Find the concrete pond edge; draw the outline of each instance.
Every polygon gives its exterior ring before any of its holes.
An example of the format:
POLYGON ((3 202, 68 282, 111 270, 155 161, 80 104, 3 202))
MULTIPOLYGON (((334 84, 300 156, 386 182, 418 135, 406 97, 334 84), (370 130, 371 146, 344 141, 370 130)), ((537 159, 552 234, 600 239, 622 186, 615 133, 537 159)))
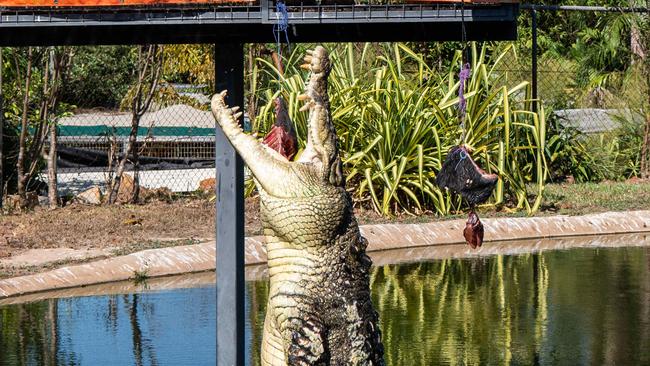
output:
MULTIPOLYGON (((147 250, 131 254, 78 265, 74 265, 36 274, 0 280, 0 299, 40 292, 144 278, 151 278, 214 270, 216 261, 214 241, 193 245, 147 250)), ((484 219, 485 233, 485 243, 523 240, 531 246, 536 242, 531 239, 639 233, 650 232, 650 210, 626 212, 610 212, 580 216, 562 216, 484 219)), ((446 246, 465 243, 461 232, 465 226, 465 219, 415 224, 382 224, 361 226, 362 233, 369 241, 368 251, 373 259, 380 252, 399 249, 446 246)), ((245 259, 247 265, 261 267, 266 261, 263 236, 245 238, 245 259)), ((490 255, 496 253, 484 244, 483 248, 473 251, 469 255, 490 255)))

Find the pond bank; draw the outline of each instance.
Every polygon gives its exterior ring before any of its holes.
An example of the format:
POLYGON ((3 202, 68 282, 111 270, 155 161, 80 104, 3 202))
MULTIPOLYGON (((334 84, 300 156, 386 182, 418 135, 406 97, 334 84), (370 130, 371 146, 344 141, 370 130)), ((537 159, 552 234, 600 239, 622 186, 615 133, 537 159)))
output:
MULTIPOLYGON (((466 220, 453 220, 422 224, 391 224, 363 225, 360 229, 369 242, 368 250, 377 264, 391 263, 399 259, 393 250, 402 250, 401 261, 421 260, 427 258, 432 258, 492 255, 502 253, 525 252, 585 245, 598 246, 624 245, 598 236, 617 234, 650 233, 650 211, 635 211, 631 212, 613 212, 580 216, 562 216, 519 218, 496 218, 483 220, 486 229, 484 246, 477 250, 472 250, 463 244, 462 230, 466 220), (577 236, 595 236, 594 240, 559 240, 544 241, 538 239, 549 238, 576 237, 577 236)), ((127 255, 84 264, 71 266, 37 274, 0 280, 0 298, 4 298, 49 290, 61 289, 110 282, 157 277, 212 270, 215 266, 214 241, 199 244, 147 250, 127 255)), ((247 276, 255 278, 265 275, 266 255, 262 244, 263 237, 247 237, 245 245, 245 255, 247 266, 247 276)), ((624 240, 631 240, 627 244, 650 245, 648 235, 636 235, 624 240)))

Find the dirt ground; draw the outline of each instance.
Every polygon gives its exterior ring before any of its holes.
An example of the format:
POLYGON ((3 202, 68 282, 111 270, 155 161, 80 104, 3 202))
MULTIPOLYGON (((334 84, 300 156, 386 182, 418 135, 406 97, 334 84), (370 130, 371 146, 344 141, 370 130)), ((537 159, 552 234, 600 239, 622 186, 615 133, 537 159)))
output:
MULTIPOLYGON (((75 204, 51 211, 43 207, 37 207, 34 211, 18 214, 0 215, 0 278, 27 274, 68 264, 100 259, 111 256, 123 255, 146 249, 193 244, 203 241, 215 239, 215 204, 205 199, 177 199, 171 202, 152 202, 142 205, 95 206, 75 204), (32 249, 51 249, 54 248, 69 248, 90 253, 86 258, 59 260, 35 266, 14 266, 1 263, 26 253, 32 249), (98 252, 105 255, 89 255, 98 252)), ((256 199, 249 199, 246 203, 246 235, 254 235, 260 233, 259 214, 259 207, 256 199)))
MULTIPOLYGON (((45 208, 37 208, 31 212, 9 215, 0 215, 0 278, 30 273, 71 263, 98 258, 93 258, 57 261, 34 267, 8 268, 2 261, 22 254, 31 249, 71 248, 90 252, 100 250, 108 256, 123 255, 146 249, 192 244, 213 239, 215 230, 215 204, 204 198, 181 198, 170 202, 156 201, 141 205, 94 206, 74 204, 52 211, 45 208)), ((609 211, 650 209, 650 181, 594 184, 548 185, 546 198, 538 215, 567 214, 571 215, 609 211)), ((369 210, 357 209, 355 213, 360 224, 379 223, 418 223, 463 217, 463 213, 442 218, 431 214, 418 216, 403 215, 398 217, 384 218, 369 210)), ((245 231, 247 236, 260 234, 259 203, 258 198, 246 199, 246 216, 245 231)), ((525 211, 481 210, 480 217, 525 216, 525 211)))

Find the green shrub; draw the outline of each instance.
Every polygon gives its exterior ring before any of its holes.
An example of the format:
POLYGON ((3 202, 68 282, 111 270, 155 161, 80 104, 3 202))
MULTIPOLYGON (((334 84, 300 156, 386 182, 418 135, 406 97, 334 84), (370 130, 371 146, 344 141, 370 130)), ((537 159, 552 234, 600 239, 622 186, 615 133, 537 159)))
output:
MULTIPOLYGON (((396 43, 377 46, 349 44, 331 48, 333 69, 329 79, 332 116, 338 132, 348 184, 357 202, 366 202, 378 212, 386 216, 401 212, 416 213, 426 211, 446 214, 460 207, 461 201, 434 185, 434 178, 451 147, 460 143, 462 129, 458 121, 458 69, 461 54, 458 50, 448 71, 442 75, 428 65, 423 57, 404 44, 396 43)), ((532 112, 528 82, 522 82, 511 88, 502 86, 503 74, 494 71, 502 58, 512 52, 512 48, 489 50, 486 45, 479 49, 473 44, 471 62, 472 74, 465 92, 467 100, 467 145, 474 149, 474 159, 489 172, 497 172, 501 176, 491 204, 501 204, 508 200, 531 213, 539 208, 547 172, 545 157, 545 117, 532 112), (536 196, 531 204, 526 191, 526 183, 536 183, 536 196)), ((289 113, 296 125, 300 147, 304 147, 306 135, 306 113, 297 111, 302 106, 296 97, 303 92, 306 74, 297 68, 305 49, 297 46, 286 62, 285 76, 279 78, 279 85, 273 84, 258 88, 263 105, 251 127, 263 134, 273 122, 273 98, 281 92, 288 101, 289 113)), ((271 63, 259 58, 256 80, 264 78, 277 79, 279 74, 271 63)))
POLYGON ((597 170, 594 181, 604 180, 603 179, 616 181, 638 176, 640 172, 640 158, 644 125, 641 118, 633 120, 626 119, 622 116, 614 116, 619 124, 618 128, 612 131, 589 137, 587 141, 587 145, 593 156, 595 166, 597 170))
POLYGON ((117 107, 133 81, 133 76, 135 60, 133 56, 132 47, 126 46, 86 46, 77 48, 68 79, 63 90, 62 101, 73 104, 81 108, 93 108, 100 107, 113 109, 117 107))
POLYGON ((576 182, 587 182, 601 179, 601 173, 598 168, 591 149, 587 136, 577 129, 573 127, 564 125, 563 120, 552 114, 549 117, 548 130, 547 135, 549 136, 546 145, 546 154, 552 181, 556 182, 565 180, 568 176, 572 176, 576 182))

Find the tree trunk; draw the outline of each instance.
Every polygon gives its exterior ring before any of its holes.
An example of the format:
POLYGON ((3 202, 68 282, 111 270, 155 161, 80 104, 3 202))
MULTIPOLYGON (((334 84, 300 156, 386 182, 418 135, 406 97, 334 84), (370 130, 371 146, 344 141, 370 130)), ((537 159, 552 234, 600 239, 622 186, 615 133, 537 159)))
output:
POLYGON ((255 44, 251 44, 248 48, 248 61, 246 73, 249 77, 248 82, 248 93, 247 110, 249 119, 253 125, 256 119, 258 99, 256 91, 256 81, 255 68, 256 58, 258 57, 260 48, 262 46, 255 44))
POLYGON ((59 199, 57 185, 57 146, 58 140, 57 131, 57 127, 55 123, 49 124, 50 143, 47 160, 48 182, 48 188, 49 208, 53 209, 57 208, 59 199))
MULTIPOLYGON (((39 125, 43 131, 40 145, 34 148, 40 153, 44 148, 44 142, 49 133, 50 142, 48 154, 45 158, 47 162, 48 190, 49 205, 50 209, 54 209, 58 207, 59 200, 57 182, 57 157, 58 139, 57 130, 56 113, 61 86, 67 74, 68 68, 71 62, 73 53, 71 49, 62 49, 58 51, 52 46, 48 51, 48 59, 45 65, 45 75, 43 91, 43 99, 41 102, 40 116, 40 121, 39 125), (49 118, 51 115, 55 115, 54 119, 49 118)), ((37 164, 36 159, 33 159, 32 166, 32 170, 36 170, 37 164)))
POLYGON ((16 165, 18 177, 17 178, 17 186, 18 194, 23 201, 26 197, 26 186, 28 179, 25 172, 24 162, 25 160, 26 144, 28 125, 28 119, 27 112, 29 104, 29 91, 31 82, 32 70, 32 48, 28 47, 28 59, 25 80, 25 88, 23 92, 22 117, 21 118, 21 128, 19 138, 19 148, 16 165))
POLYGON ((137 68, 138 78, 135 87, 135 92, 132 97, 132 123, 126 150, 119 162, 111 182, 108 203, 113 204, 116 202, 122 178, 128 160, 132 155, 135 172, 133 185, 133 192, 129 201, 136 203, 139 193, 139 178, 137 170, 139 167, 137 147, 137 139, 140 120, 144 114, 149 108, 156 90, 162 66, 162 52, 159 46, 155 45, 153 46, 148 46, 146 52, 140 47, 137 68), (146 98, 143 94, 147 93, 146 98), (148 91, 144 88, 147 87, 148 91))
MULTIPOLYGON (((126 165, 129 158, 133 153, 137 142, 138 130, 140 121, 140 117, 134 114, 132 118, 131 129, 128 140, 127 144, 126 149, 123 156, 120 160, 116 169, 110 191, 109 198, 109 203, 114 204, 117 199, 119 190, 126 165)), ((135 191, 135 185, 134 188, 135 191)))
POLYGON ((133 150, 133 156, 134 154, 133 163, 133 189, 132 196, 130 200, 131 204, 136 204, 139 199, 140 187, 139 172, 140 168, 139 151, 136 145, 133 150))

